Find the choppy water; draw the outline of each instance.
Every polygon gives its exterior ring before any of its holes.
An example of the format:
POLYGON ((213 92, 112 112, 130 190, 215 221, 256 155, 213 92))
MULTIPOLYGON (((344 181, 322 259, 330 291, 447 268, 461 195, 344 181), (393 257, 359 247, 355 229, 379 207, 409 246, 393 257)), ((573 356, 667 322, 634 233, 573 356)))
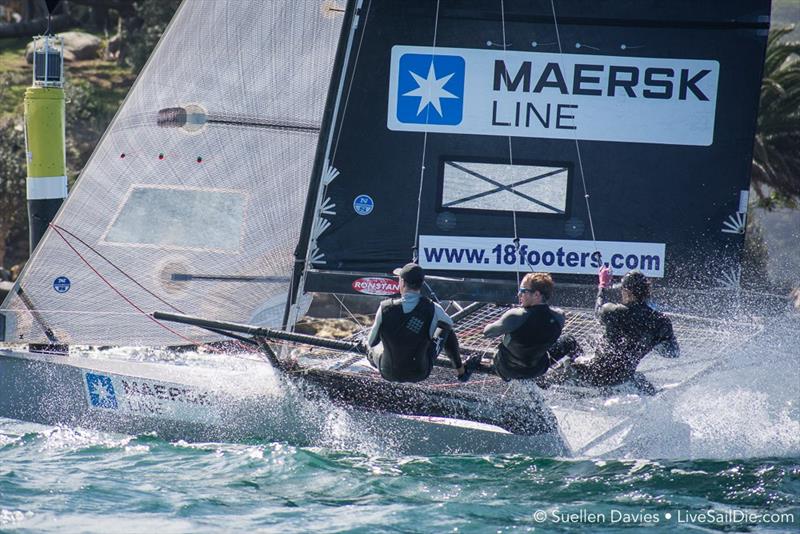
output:
POLYGON ((298 448, 281 443, 227 444, 170 443, 148 436, 128 437, 0 420, 0 528, 36 532, 187 532, 210 531, 319 532, 579 532, 599 530, 626 531, 652 524, 675 531, 717 530, 795 532, 800 530, 800 457, 729 460, 648 460, 546 459, 523 456, 483 456, 385 457, 313 448, 298 448))
POLYGON ((770 325, 764 336, 742 345, 711 371, 688 385, 645 399, 620 397, 602 400, 628 410, 632 424, 615 447, 594 453, 589 448, 579 451, 576 458, 540 458, 523 455, 466 456, 462 455, 402 456, 371 442, 369 430, 353 441, 364 446, 299 447, 294 444, 267 442, 241 444, 168 442, 153 436, 125 436, 76 429, 48 427, 0 419, 0 530, 43 532, 306 532, 630 532, 654 526, 670 532, 723 531, 800 532, 800 346, 795 339, 800 328, 795 315, 787 322, 770 325))

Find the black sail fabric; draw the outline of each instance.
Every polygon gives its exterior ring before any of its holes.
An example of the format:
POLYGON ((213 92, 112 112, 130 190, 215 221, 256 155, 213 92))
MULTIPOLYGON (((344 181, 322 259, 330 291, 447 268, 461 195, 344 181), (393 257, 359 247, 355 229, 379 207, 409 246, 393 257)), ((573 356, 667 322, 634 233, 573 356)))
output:
MULTIPOLYGON (((365 2, 353 34, 345 68, 333 78, 341 86, 335 121, 319 146, 316 207, 304 257, 312 271, 313 291, 362 291, 368 276, 387 273, 417 256, 421 265, 432 275, 508 281, 529 270, 553 272, 558 282, 593 283, 601 263, 609 263, 619 275, 634 268, 677 288, 731 287, 737 284, 749 185, 749 168, 770 10, 768 1, 683 1, 658 3, 565 1, 398 1, 365 2), (342 283, 343 273, 359 273, 360 278, 342 283)), ((466 291, 460 298, 479 297, 466 291)))

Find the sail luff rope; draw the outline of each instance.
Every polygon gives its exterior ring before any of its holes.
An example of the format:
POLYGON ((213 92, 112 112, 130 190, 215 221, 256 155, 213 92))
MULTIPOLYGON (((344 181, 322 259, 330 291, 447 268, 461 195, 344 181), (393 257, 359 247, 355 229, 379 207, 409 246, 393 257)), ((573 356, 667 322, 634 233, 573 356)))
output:
MULTIPOLYGON (((507 54, 507 45, 506 34, 505 15, 504 0, 500 0, 501 12, 501 21, 504 59, 505 61, 507 54)), ((517 217, 516 209, 512 206, 512 216, 514 237, 513 242, 518 254, 520 247, 520 239, 518 234, 517 217)), ((513 168, 513 152, 511 135, 507 136, 509 155, 509 166, 513 168)), ((515 271, 517 282, 517 287, 520 287, 520 272, 519 265, 515 260, 515 271)), ((512 181, 510 189, 513 195, 514 189, 514 185, 512 181)), ((528 267, 532 270, 532 266, 528 267)))
POLYGON ((31 314, 32 312, 70 315, 105 316, 123 316, 127 317, 140 315, 134 311, 128 312, 93 311, 83 310, 51 309, 38 307, 34 309, 20 309, 0 308, 0 311, 7 313, 27 314, 31 314))
POLYGON ((167 331, 188 342, 192 345, 205 345, 211 350, 215 352, 224 352, 214 347, 204 343, 200 343, 185 336, 167 326, 156 319, 150 314, 143 310, 108 281, 65 237, 58 226, 50 224, 53 229, 62 239, 65 243, 87 266, 93 272, 113 291, 127 303, 143 315, 167 331))
MULTIPOLYGON (((574 139, 578 160, 587 211, 592 239, 596 253, 598 250, 597 243, 590 206, 589 195, 587 188, 579 142, 578 143, 577 134, 575 134, 574 139)), ((559 52, 559 55, 563 55, 563 51, 557 19, 555 5, 555 0, 550 0, 553 17, 554 25, 559 52)))
MULTIPOLYGON (((415 229, 413 249, 412 250, 412 261, 418 262, 419 246, 419 228, 421 209, 422 195, 424 179, 428 132, 427 127, 429 123, 430 113, 432 105, 429 98, 426 107, 426 129, 423 135, 423 144, 421 161, 420 166, 420 172, 415 229)), ((437 0, 434 25, 434 29, 431 60, 431 67, 433 70, 436 54, 436 45, 438 30, 438 26, 440 5, 440 1, 437 0)), ((428 83, 428 98, 430 95, 431 87, 428 83)))

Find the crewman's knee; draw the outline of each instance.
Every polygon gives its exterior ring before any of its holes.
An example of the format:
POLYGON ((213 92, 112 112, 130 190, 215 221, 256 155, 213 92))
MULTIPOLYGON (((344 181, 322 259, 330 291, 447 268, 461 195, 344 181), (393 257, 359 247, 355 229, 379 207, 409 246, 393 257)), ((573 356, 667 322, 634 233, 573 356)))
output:
POLYGON ((573 360, 583 355, 584 352, 581 346, 575 337, 569 334, 565 334, 560 337, 548 352, 552 361, 557 361, 565 357, 567 357, 573 360))
POLYGON ((366 357, 368 361, 371 365, 377 369, 380 369, 380 359, 383 353, 383 349, 382 344, 370 348, 367 353, 366 357))

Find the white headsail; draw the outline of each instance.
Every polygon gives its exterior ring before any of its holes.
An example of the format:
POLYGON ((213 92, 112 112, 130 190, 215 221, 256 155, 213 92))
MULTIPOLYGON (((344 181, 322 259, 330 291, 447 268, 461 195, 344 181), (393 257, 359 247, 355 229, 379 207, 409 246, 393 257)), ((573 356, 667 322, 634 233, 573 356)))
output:
POLYGON ((80 177, 72 192, 1 309, 5 319, 5 341, 93 344, 178 345, 193 333, 159 324, 145 314, 155 310, 180 311, 227 320, 276 325, 282 318, 296 243, 343 14, 335 2, 318 0, 255 2, 232 0, 193 0, 182 5, 80 177))

